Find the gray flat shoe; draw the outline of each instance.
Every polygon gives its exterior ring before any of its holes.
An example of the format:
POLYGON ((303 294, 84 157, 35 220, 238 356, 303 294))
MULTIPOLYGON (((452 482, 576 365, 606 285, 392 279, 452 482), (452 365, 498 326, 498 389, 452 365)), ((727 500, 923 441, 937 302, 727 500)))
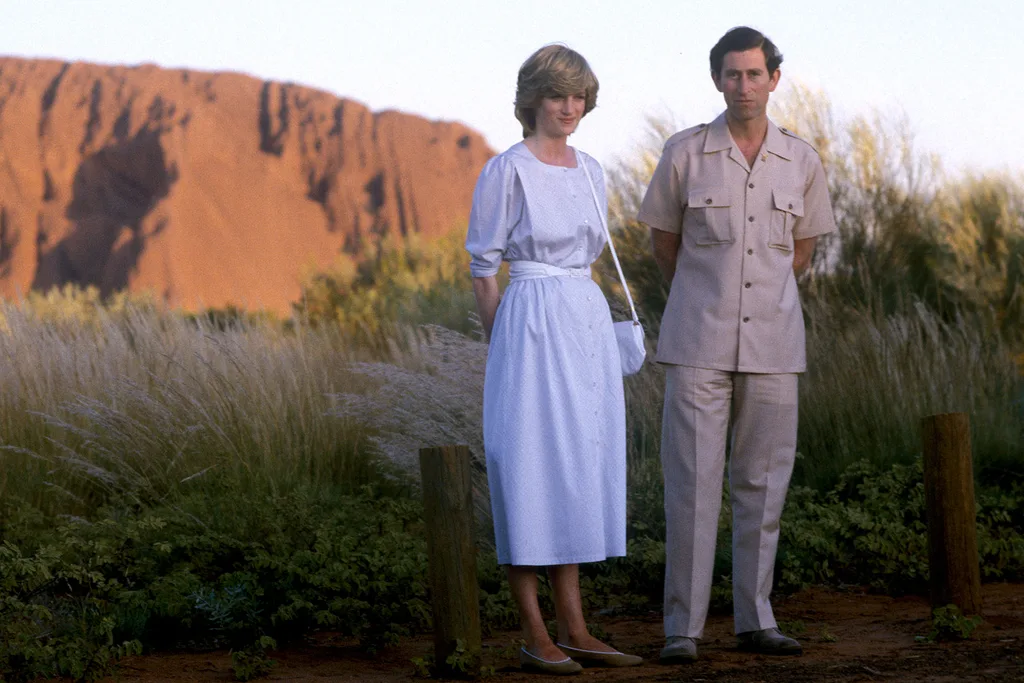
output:
POLYGON ((635 655, 631 655, 619 652, 607 652, 586 650, 569 647, 557 642, 557 647, 564 651, 574 660, 585 666, 616 667, 628 667, 642 664, 643 658, 635 655))
POLYGON ((568 657, 563 660, 557 661, 549 661, 532 654, 523 647, 519 653, 520 666, 523 671, 553 675, 573 675, 582 672, 582 666, 568 657))
POLYGON ((666 639, 666 643, 660 654, 659 662, 663 664, 674 664, 689 663, 698 660, 697 643, 697 639, 683 636, 671 636, 666 639))
POLYGON ((776 627, 762 630, 737 634, 738 644, 738 649, 761 654, 774 655, 802 655, 802 645, 794 639, 786 636, 776 627))

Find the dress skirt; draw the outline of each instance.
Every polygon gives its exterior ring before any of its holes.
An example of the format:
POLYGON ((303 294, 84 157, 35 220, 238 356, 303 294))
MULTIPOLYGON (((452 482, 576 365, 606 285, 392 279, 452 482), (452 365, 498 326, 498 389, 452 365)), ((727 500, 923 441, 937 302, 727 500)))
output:
POLYGON ((625 555, 626 497, 626 444, 623 387, 618 350, 607 301, 597 284, 588 277, 551 276, 514 281, 507 287, 497 310, 486 365, 483 418, 484 440, 498 560, 500 564, 539 566, 588 562, 625 555))

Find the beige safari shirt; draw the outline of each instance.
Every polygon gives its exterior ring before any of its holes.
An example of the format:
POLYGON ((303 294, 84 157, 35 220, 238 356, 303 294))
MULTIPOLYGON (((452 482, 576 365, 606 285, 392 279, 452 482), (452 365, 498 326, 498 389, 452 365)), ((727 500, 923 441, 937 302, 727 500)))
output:
POLYGON ((794 240, 818 236, 836 230, 824 171, 816 151, 806 142, 769 121, 766 138, 751 168, 730 135, 724 113, 711 123, 684 130, 669 138, 638 213, 638 220, 655 229, 683 235, 674 277, 662 322, 656 358, 657 362, 720 370, 756 373, 794 373, 806 370, 804 323, 793 266, 794 240))

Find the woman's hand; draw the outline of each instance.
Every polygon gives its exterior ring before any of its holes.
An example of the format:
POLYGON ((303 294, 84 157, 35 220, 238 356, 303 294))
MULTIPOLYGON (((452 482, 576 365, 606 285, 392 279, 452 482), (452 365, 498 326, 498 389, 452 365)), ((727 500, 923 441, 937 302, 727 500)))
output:
POLYGON ((485 340, 489 342, 500 297, 496 276, 473 277, 473 288, 477 306, 477 310, 485 335, 485 340))

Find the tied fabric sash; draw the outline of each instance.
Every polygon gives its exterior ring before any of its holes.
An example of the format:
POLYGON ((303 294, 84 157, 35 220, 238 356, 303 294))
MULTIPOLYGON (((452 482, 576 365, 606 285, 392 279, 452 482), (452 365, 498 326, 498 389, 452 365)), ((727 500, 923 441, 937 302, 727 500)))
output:
POLYGON ((563 268, 540 262, 532 261, 519 260, 509 262, 510 282, 548 277, 591 277, 591 270, 589 266, 581 268, 563 268))

